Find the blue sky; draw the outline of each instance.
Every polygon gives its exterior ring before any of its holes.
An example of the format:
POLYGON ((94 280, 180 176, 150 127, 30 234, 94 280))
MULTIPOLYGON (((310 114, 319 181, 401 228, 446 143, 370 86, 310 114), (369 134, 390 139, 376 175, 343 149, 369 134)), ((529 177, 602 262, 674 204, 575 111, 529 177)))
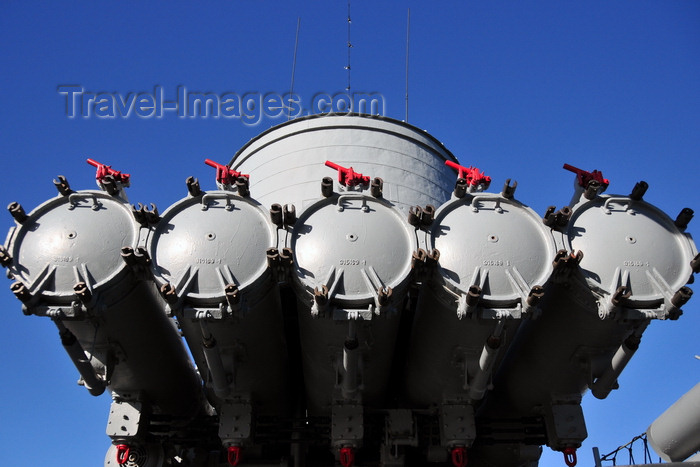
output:
MULTIPOLYGON (((627 194, 639 179, 651 184, 645 198, 674 217, 683 207, 700 208, 697 186, 700 149, 700 3, 692 1, 559 1, 383 2, 352 0, 352 91, 382 93, 388 117, 404 119, 406 12, 411 7, 409 122, 435 135, 466 165, 476 165, 491 176, 497 189, 507 177, 518 180, 517 198, 542 214, 548 205, 562 206, 570 200, 574 176, 560 168, 564 163, 601 171, 612 181, 608 192, 627 194)), ((55 194, 52 179, 63 173, 75 189, 93 189, 95 171, 84 162, 87 156, 132 174, 131 202, 154 202, 162 210, 185 195, 185 177, 195 175, 206 189, 214 189, 213 170, 203 164, 205 157, 226 163, 249 138, 283 120, 264 118, 255 126, 236 118, 179 118, 173 111, 161 117, 67 118, 66 97, 57 91, 60 85, 80 85, 86 92, 119 94, 151 93, 160 85, 167 100, 175 97, 179 85, 198 92, 283 94, 289 91, 297 16, 301 18, 295 90, 307 107, 315 94, 343 92, 347 84, 347 3, 342 1, 282 2, 72 2, 65 4, 8 1, 0 4, 0 155, 3 165, 0 202, 20 201, 28 211, 55 194)), ((47 319, 23 316, 18 302, 8 290, 0 294, 3 322, 0 328, 0 455, 4 466, 33 467, 47 463, 55 467, 100 466, 109 441, 104 433, 110 397, 94 398, 75 384, 78 375, 61 347, 55 328, 47 319)), ((589 436, 580 451, 580 465, 592 465, 591 447, 599 446, 603 454, 644 431, 657 414, 700 380, 699 353, 700 299, 694 298, 679 321, 653 322, 644 336, 640 350, 620 379, 620 388, 603 401, 583 398, 589 436)), ((541 465, 563 465, 560 453, 545 452, 541 465)), ((696 219, 688 231, 698 232, 696 219)))

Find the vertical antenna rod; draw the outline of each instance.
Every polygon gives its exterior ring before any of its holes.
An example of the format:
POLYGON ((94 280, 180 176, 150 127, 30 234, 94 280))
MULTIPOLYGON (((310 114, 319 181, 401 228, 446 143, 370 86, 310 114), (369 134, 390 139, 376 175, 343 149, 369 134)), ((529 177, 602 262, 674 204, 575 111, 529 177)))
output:
POLYGON ((347 34, 347 43, 348 53, 347 64, 345 68, 347 71, 347 85, 346 90, 349 91, 351 87, 350 72, 351 74, 351 51, 352 47, 350 31, 352 22, 350 12, 350 0, 348 0, 348 6, 347 21, 348 25, 347 34))
POLYGON ((408 113, 409 105, 408 107, 409 97, 409 49, 410 27, 410 7, 407 10, 407 23, 406 46, 406 61, 405 80, 406 84, 405 95, 405 122, 408 122, 408 113))
POLYGON ((294 89, 295 76, 295 72, 297 57, 298 42, 300 27, 300 16, 297 19, 297 25, 295 41, 293 60, 292 72, 290 90, 289 98, 288 103, 288 120, 292 119, 291 118, 291 105, 293 97, 294 89))

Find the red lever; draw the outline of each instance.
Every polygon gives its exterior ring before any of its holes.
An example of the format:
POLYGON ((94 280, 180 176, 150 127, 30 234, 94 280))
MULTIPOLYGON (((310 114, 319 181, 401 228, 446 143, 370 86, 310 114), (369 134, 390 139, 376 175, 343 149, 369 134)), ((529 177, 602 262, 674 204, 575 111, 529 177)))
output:
POLYGON ((340 462, 343 467, 352 467, 354 463, 354 449, 351 447, 344 447, 340 449, 340 462))
POLYGON ((605 189, 609 184, 609 180, 604 178, 602 172, 595 170, 593 172, 589 172, 575 167, 568 164, 564 164, 563 168, 576 174, 577 176, 577 181, 580 186, 584 188, 587 188, 590 181, 598 181, 605 189))
POLYGON ((125 186, 129 186, 130 174, 126 174, 119 171, 114 170, 109 166, 88 158, 87 163, 97 168, 96 177, 98 181, 102 182, 105 177, 109 175, 113 176, 115 180, 121 183, 125 186))
POLYGON ((249 178, 249 174, 242 174, 242 173, 229 168, 228 166, 220 164, 216 162, 209 159, 205 159, 205 164, 210 166, 216 168, 216 181, 224 185, 232 185, 236 183, 237 178, 242 176, 248 178, 249 178))
POLYGON ((491 181, 491 177, 484 175, 486 174, 475 167, 464 167, 452 161, 445 161, 445 165, 458 170, 458 177, 466 180, 468 185, 473 186, 484 185, 484 189, 487 189, 491 181))
POLYGON ((572 467, 576 466, 577 462, 576 448, 572 447, 568 447, 563 450, 565 462, 568 467, 572 467))
POLYGON ((338 171, 338 182, 344 185, 352 187, 361 184, 365 186, 369 185, 370 181, 370 177, 354 171, 352 167, 346 168, 339 165, 330 161, 326 161, 325 165, 338 171))
POLYGON ((122 465, 126 464, 129 458, 130 454, 130 447, 125 444, 116 445, 116 458, 118 465, 122 465))
POLYGON ((456 467, 466 467, 468 463, 467 452, 465 447, 454 447, 451 452, 451 458, 452 464, 456 467))
POLYGON ((239 465, 241 458, 241 448, 238 446, 229 446, 227 452, 227 458, 229 465, 234 467, 239 465))

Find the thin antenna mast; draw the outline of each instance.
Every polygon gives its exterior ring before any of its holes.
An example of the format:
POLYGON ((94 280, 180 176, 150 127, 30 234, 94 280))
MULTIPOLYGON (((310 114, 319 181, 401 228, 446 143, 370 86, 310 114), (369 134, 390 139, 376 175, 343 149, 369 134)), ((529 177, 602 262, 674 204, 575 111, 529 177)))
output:
POLYGON ((348 25, 347 32, 347 45, 348 51, 347 64, 345 68, 347 71, 347 85, 346 89, 348 92, 351 88, 351 81, 350 77, 351 69, 351 51, 352 47, 351 38, 351 26, 352 20, 351 22, 350 7, 350 0, 348 0, 348 6, 347 21, 348 25))
POLYGON ((300 16, 297 19, 297 24, 295 42, 293 60, 292 72, 290 90, 289 98, 288 103, 288 120, 292 119, 291 118, 291 105, 293 97, 294 89, 295 76, 295 72, 297 57, 298 42, 300 27, 300 16))
POLYGON ((406 60, 405 81, 406 85, 405 94, 405 122, 408 122, 409 98, 409 49, 410 27, 410 7, 407 10, 407 23, 406 46, 406 60))

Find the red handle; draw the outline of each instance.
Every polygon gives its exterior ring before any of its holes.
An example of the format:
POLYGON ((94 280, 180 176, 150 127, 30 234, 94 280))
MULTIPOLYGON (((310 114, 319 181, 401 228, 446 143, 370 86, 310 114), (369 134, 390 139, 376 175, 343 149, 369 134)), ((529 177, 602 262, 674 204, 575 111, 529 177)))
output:
POLYGON ((458 177, 466 180, 468 185, 473 186, 484 185, 484 189, 487 189, 491 181, 491 177, 486 176, 484 172, 475 167, 464 167, 452 161, 445 161, 445 165, 458 170, 458 177))
POLYGON ((352 467, 354 463, 354 449, 351 447, 344 447, 340 449, 340 462, 343 467, 352 467))
POLYGON ((126 186, 129 186, 130 174, 126 174, 119 171, 113 169, 109 166, 98 162, 92 159, 88 158, 87 163, 97 168, 96 179, 101 182, 105 177, 109 175, 113 176, 115 180, 121 183, 126 186))
POLYGON ((234 467, 238 466, 240 462, 241 458, 241 448, 238 446, 229 446, 227 452, 227 460, 229 464, 234 467))
POLYGON ((451 456, 451 460, 454 467, 466 467, 468 463, 467 452, 465 447, 456 447, 452 449, 451 456))
POLYGON ((242 176, 248 178, 249 178, 249 174, 243 174, 240 172, 234 170, 225 165, 216 162, 209 159, 205 159, 205 164, 210 166, 216 169, 216 181, 224 185, 232 185, 236 183, 237 178, 242 176))
POLYGON ((338 182, 346 186, 354 186, 361 184, 365 186, 369 185, 370 181, 370 177, 354 171, 352 167, 346 168, 339 165, 335 163, 330 161, 326 161, 325 165, 338 171, 338 182))
POLYGON ((569 467, 574 467, 577 463, 577 459, 576 448, 570 447, 566 448, 565 448, 563 452, 566 465, 569 467))
POLYGON ((118 465, 123 465, 127 463, 129 459, 130 453, 130 447, 125 444, 116 445, 116 458, 118 465))
POLYGON ((589 172, 582 169, 577 168, 568 164, 564 164, 563 168, 576 174, 578 183, 581 187, 586 188, 591 181, 595 181, 599 182, 602 186, 607 187, 609 184, 609 180, 604 178, 602 172, 595 170, 593 172, 589 172))

